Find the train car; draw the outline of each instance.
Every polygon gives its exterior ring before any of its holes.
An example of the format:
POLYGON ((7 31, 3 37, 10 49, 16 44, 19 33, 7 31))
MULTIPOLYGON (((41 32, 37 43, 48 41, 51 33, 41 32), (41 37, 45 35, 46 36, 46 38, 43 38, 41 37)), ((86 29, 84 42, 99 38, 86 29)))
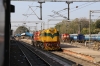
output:
POLYGON ((77 38, 77 42, 82 43, 86 42, 85 41, 85 36, 82 34, 78 34, 77 38))
POLYGON ((85 42, 85 36, 82 34, 70 34, 70 39, 72 42, 76 42, 83 43, 85 42))
POLYGON ((34 41, 33 39, 33 45, 36 46, 40 47, 45 50, 60 50, 61 49, 60 46, 59 31, 58 33, 57 29, 53 28, 49 28, 51 29, 47 29, 40 31, 36 31, 34 34, 34 39, 33 37, 34 41))
POLYGON ((89 41, 90 38, 91 41, 95 41, 100 42, 100 34, 91 34, 91 38, 88 33, 86 36, 85 34, 85 41, 89 41))
POLYGON ((70 38, 71 42, 76 42, 77 40, 77 38, 78 34, 70 34, 70 38))
POLYGON ((96 41, 100 42, 100 34, 97 34, 96 39, 96 41))
POLYGON ((27 39, 31 39, 33 35, 34 34, 28 33, 30 32, 26 32, 21 34, 21 38, 24 39, 24 38, 27 39))
POLYGON ((70 42, 70 35, 66 33, 64 34, 62 34, 61 37, 62 41, 65 42, 70 42))

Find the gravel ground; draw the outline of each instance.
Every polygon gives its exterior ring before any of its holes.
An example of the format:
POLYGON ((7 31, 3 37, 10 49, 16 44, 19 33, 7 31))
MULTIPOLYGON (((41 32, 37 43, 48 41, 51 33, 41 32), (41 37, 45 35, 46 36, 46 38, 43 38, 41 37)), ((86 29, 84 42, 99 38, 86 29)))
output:
POLYGON ((83 60, 79 58, 74 57, 63 53, 61 52, 51 52, 57 55, 70 60, 77 63, 78 64, 80 64, 84 66, 100 66, 95 64, 94 64, 87 61, 83 60))

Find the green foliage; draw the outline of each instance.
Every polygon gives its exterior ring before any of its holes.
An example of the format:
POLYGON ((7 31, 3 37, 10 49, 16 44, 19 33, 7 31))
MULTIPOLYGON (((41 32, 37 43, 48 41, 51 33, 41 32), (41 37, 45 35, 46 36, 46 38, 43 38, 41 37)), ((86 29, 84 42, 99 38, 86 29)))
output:
POLYGON ((100 19, 96 21, 95 26, 96 28, 100 28, 100 19))
MULTIPOLYGON (((89 20, 85 18, 78 18, 74 19, 74 20, 70 22, 66 21, 59 22, 55 27, 56 29, 57 27, 57 31, 58 29, 60 33, 68 33, 69 34, 78 33, 79 30, 81 30, 81 33, 84 34, 89 34, 89 20)), ((100 20, 99 20, 95 22, 92 21, 90 25, 90 29, 92 30, 90 30, 92 34, 94 34, 100 32, 100 20)))
POLYGON ((100 32, 100 29, 98 28, 93 31, 96 33, 96 34, 100 32))
POLYGON ((91 25, 90 30, 91 28, 91 33, 93 34, 97 33, 95 31, 96 28, 95 27, 95 22, 92 22, 91 25))
POLYGON ((82 30, 82 34, 89 34, 89 28, 83 28, 82 30))
POLYGON ((15 34, 19 34, 27 32, 29 32, 29 30, 24 26, 20 26, 16 29, 15 34))

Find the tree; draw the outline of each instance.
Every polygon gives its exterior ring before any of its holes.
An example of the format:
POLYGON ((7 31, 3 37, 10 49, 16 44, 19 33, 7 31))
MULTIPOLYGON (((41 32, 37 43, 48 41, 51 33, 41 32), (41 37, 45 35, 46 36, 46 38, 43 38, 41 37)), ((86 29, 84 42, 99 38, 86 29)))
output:
POLYGON ((82 31, 83 34, 89 34, 89 29, 87 28, 83 28, 82 31))
POLYGON ((95 26, 96 28, 100 28, 100 19, 96 21, 95 26))
POLYGON ((83 33, 88 33, 88 30, 87 29, 89 28, 89 20, 85 18, 76 18, 76 19, 74 19, 73 21, 68 22, 67 20, 64 21, 64 20, 62 22, 59 23, 55 26, 58 30, 60 30, 59 32, 61 33, 69 33, 69 34, 78 33, 79 30, 81 30, 83 33), (87 29, 83 29, 83 28, 87 28, 87 29), (86 31, 84 32, 84 31, 86 31), (83 31, 82 30, 83 30, 83 31))
POLYGON ((91 28, 90 32, 91 30, 91 34, 95 34, 96 33, 95 30, 95 23, 93 22, 92 21, 90 27, 91 25, 90 29, 91 28))
POLYGON ((98 28, 94 30, 95 35, 96 34, 100 32, 100 29, 98 28))
POLYGON ((24 26, 20 26, 16 29, 15 34, 19 34, 27 32, 29 32, 28 28, 27 28, 24 26))

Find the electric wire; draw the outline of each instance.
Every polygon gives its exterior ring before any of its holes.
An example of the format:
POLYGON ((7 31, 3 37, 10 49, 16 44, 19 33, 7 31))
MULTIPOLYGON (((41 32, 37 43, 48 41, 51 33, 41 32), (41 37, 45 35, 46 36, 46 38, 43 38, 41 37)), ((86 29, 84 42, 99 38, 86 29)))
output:
MULTIPOLYGON (((58 11, 56 11, 61 13, 66 11, 65 7, 63 10, 58 11)), ((77 6, 79 7, 87 4, 90 3, 89 1, 88 3, 85 3, 77 6)), ((73 10, 71 9, 76 9, 76 7, 74 7, 69 9, 73 10)), ((51 15, 54 17, 55 17, 56 14, 51 15)))
MULTIPOLYGON (((26 12, 27 14, 30 8, 28 8, 26 12)), ((26 18, 23 18, 24 21, 26 18)), ((34 1, 33 3, 30 5, 33 5, 34 1)))
MULTIPOLYGON (((93 4, 97 2, 94 2, 89 4, 86 3, 83 4, 77 7, 79 7, 81 8, 78 8, 74 10, 71 9, 74 9, 75 7, 70 9, 73 11, 69 11, 72 12, 73 12, 83 8, 93 4), (83 6, 84 7, 80 7, 81 6, 83 6), (88 4, 86 5, 84 4, 88 4), (84 5, 86 6, 84 6, 82 5, 84 5)), ((65 15, 69 13, 67 13, 62 14, 65 15)))
MULTIPOLYGON (((87 4, 91 2, 89 2, 85 3, 77 6, 79 7, 87 4)), ((56 12, 62 12, 66 11, 65 8, 63 9, 56 12)), ((69 8, 72 9, 76 9, 76 5, 75 7, 69 8)))
MULTIPOLYGON (((73 12, 83 8, 93 4, 93 3, 97 3, 95 2, 91 3, 89 2, 87 3, 85 3, 81 5, 78 5, 78 6, 77 10, 76 7, 71 8, 71 10, 74 9, 76 10, 74 10, 69 12, 73 12), (83 7, 81 7, 82 5, 83 7), (91 4, 88 4, 89 3, 91 4), (88 5, 86 5, 86 4, 87 4, 88 5), (79 9, 79 7, 80 7, 80 8, 79 9), (84 5, 85 5, 85 6, 84 6, 84 5)), ((44 20, 45 20, 49 18, 50 18, 50 16, 43 19, 44 20)), ((59 12, 64 10, 59 10, 61 11, 56 11, 59 12)), ((62 15, 68 14, 69 13, 66 13, 62 15)), ((53 16, 54 19, 56 16, 53 16)), ((28 18, 27 16, 26 20, 28 18)), ((65 9, 64 11, 66 11, 65 9)), ((54 15, 55 15, 55 14, 54 13, 54 15)), ((58 17, 58 16, 57 15, 57 17, 58 17)))

